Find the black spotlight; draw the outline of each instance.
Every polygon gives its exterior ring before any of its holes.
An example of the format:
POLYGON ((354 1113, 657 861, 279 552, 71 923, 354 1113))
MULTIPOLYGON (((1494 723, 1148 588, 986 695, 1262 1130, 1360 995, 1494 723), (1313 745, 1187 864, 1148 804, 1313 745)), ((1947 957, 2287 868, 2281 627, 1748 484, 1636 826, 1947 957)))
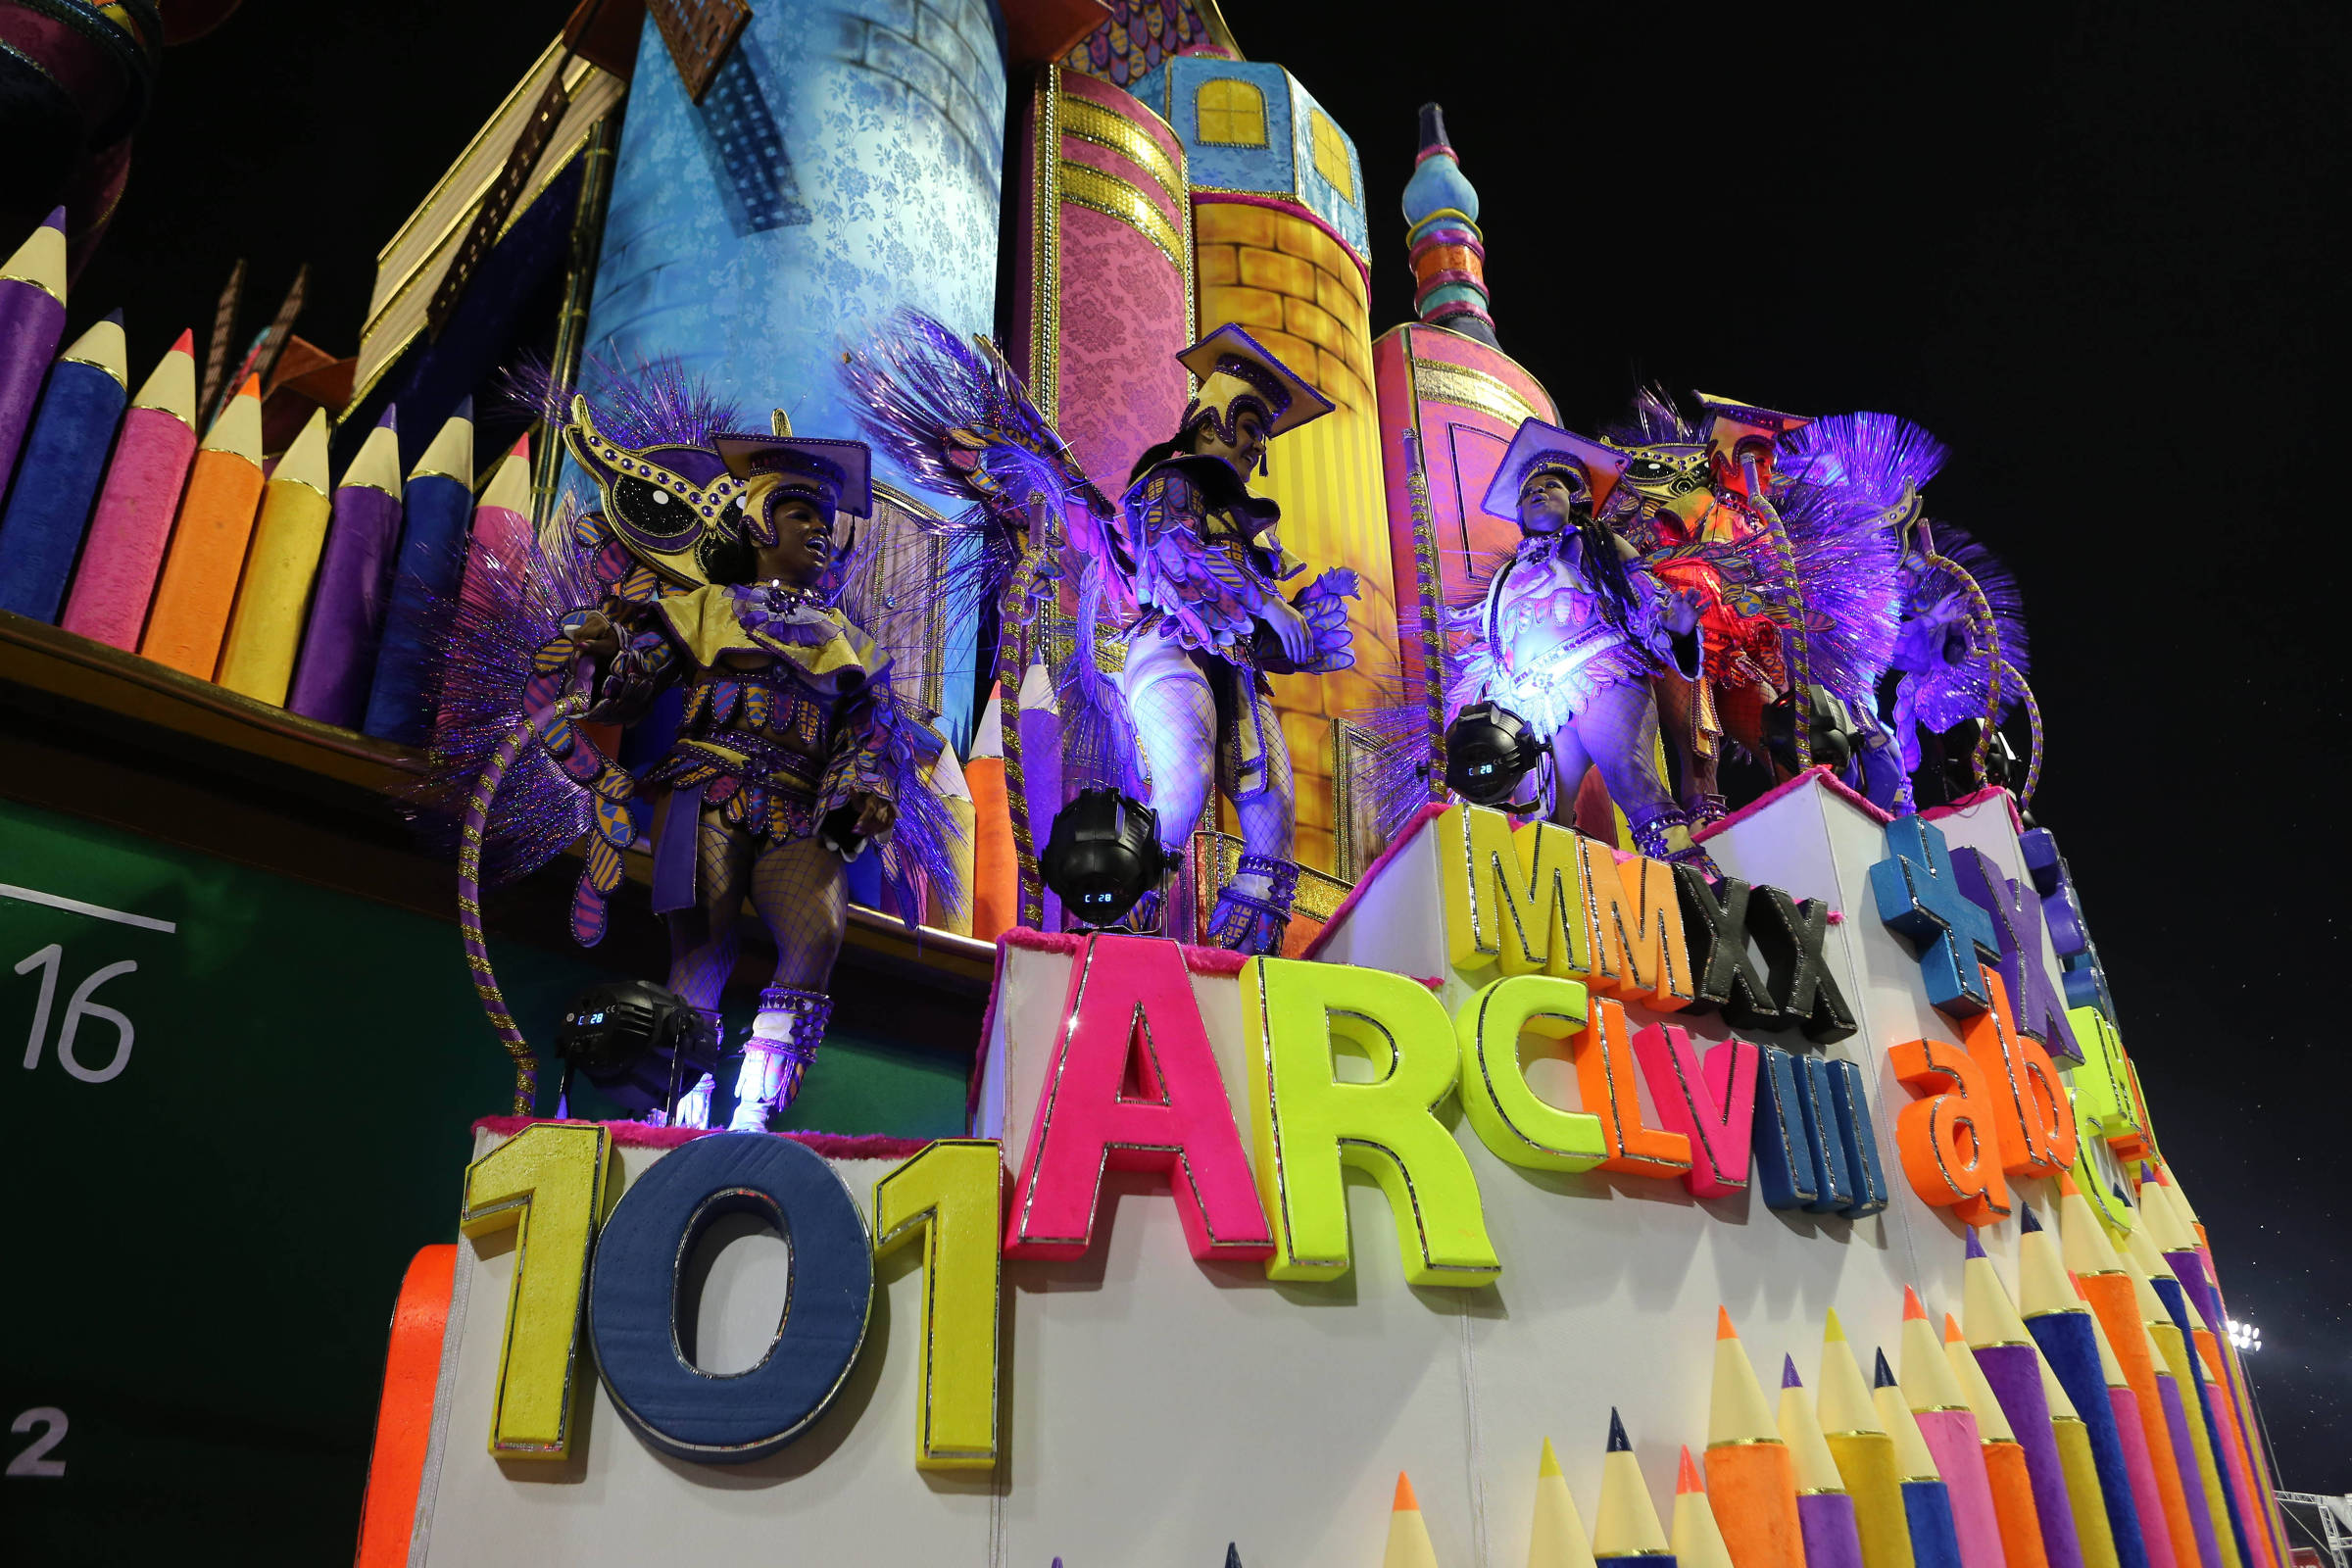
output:
POLYGON ((1545 749, 1518 715, 1494 703, 1481 702, 1465 708, 1446 731, 1446 786, 1473 806, 1499 806, 1513 799, 1523 778, 1538 765, 1545 749))
POLYGON ((1099 927, 1115 924, 1174 868, 1174 861, 1159 842, 1155 812, 1108 787, 1084 789, 1055 815, 1040 865, 1044 882, 1084 924, 1099 927))
POLYGON ((626 981, 589 986, 570 1003, 557 1032, 556 1050, 565 1064, 566 1081, 575 1067, 604 1094, 628 1110, 642 1112, 657 1108, 673 1113, 678 1099, 706 1072, 714 1072, 720 1059, 718 1033, 709 1018, 667 988, 645 981, 626 981))

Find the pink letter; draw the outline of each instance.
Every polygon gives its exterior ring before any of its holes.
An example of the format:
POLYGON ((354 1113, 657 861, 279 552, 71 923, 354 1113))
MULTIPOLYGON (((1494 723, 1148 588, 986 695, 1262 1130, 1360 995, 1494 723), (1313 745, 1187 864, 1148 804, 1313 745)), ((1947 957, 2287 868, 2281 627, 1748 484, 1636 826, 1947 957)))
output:
POLYGON ((1265 1258, 1275 1248, 1180 952, 1173 944, 1134 936, 1097 935, 1086 938, 1074 961, 1060 1028, 1014 1192, 1004 1246, 1006 1255, 1076 1259, 1091 1247, 1102 1173, 1108 1168, 1166 1170, 1192 1253, 1197 1257, 1265 1258), (1132 1058, 1139 1095, 1124 1093, 1132 1058))
POLYGON ((1684 1027, 1652 1024, 1636 1035, 1633 1046, 1664 1126, 1689 1137, 1693 1158, 1684 1178, 1693 1196, 1707 1198, 1736 1194, 1747 1186, 1756 1080, 1760 1058, 1757 1046, 1735 1037, 1713 1047, 1703 1058, 1684 1027))

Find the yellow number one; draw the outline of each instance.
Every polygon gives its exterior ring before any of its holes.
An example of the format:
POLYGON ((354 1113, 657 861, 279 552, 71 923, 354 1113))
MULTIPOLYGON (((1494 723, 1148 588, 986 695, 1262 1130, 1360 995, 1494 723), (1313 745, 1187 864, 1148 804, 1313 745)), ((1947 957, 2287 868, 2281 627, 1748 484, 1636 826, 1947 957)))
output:
POLYGON ((461 1231, 473 1240, 510 1227, 518 1229, 489 1448, 498 1457, 561 1459, 567 1455, 570 1433, 572 1373, 586 1292, 590 1244, 618 1193, 617 1168, 606 1128, 595 1124, 558 1123, 531 1125, 467 1167, 461 1231))
POLYGON ((1003 1172, 1000 1146, 995 1140, 941 1139, 905 1161, 875 1185, 875 1254, 887 1253, 921 1232, 924 1237, 916 1465, 918 1469, 990 1468, 996 1463, 998 1441, 998 1380, 1003 1172))

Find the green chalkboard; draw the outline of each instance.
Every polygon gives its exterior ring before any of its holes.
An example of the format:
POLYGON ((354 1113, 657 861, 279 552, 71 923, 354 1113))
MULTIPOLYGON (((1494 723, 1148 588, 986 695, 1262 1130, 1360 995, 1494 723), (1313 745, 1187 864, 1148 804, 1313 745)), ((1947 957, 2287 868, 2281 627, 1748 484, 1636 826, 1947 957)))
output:
MULTIPOLYGON (((469 986, 454 925, 83 821, 0 801, 0 1080, 7 1083, 6 1283, 0 1290, 0 1429, 36 1409, 64 1413, 62 1441, 44 1418, 1 1439, 0 1562, 162 1562, 219 1555, 256 1564, 335 1562, 353 1549, 389 1314, 401 1273, 417 1247, 451 1238, 471 1121, 506 1108, 512 1079, 469 986)), ((960 1131, 966 1058, 913 1045, 836 1037, 793 1113, 795 1125, 925 1136, 960 1131)), ((583 954, 499 944, 498 968, 514 1011, 541 1044, 564 1000, 609 972, 583 954)), ((574 1095, 573 1115, 610 1114, 592 1096, 574 1095)))

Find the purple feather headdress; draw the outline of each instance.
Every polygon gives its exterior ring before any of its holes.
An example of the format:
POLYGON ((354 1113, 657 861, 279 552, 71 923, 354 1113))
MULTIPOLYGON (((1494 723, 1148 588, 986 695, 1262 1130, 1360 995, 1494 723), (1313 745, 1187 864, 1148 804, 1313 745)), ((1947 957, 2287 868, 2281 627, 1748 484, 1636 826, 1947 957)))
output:
POLYGON ((572 396, 585 395, 598 430, 613 444, 636 451, 663 445, 710 448, 718 434, 747 428, 743 406, 714 392, 707 379, 671 355, 627 364, 612 354, 590 355, 581 374, 568 381, 558 377, 544 358, 525 356, 502 377, 502 389, 514 404, 537 415, 553 429, 570 422, 572 396))

